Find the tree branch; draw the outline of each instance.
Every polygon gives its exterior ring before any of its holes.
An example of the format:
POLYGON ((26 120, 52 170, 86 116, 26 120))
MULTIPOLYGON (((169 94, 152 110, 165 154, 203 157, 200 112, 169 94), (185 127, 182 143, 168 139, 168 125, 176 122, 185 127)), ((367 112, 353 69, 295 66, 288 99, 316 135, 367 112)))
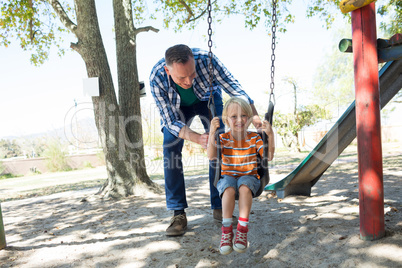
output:
MULTIPOLYGON (((29 22, 30 38, 32 44, 34 38, 33 23, 33 18, 34 17, 30 18, 29 22)), ((32 0, 29 0, 28 3, 29 3, 29 7, 33 10, 33 4, 32 0)))
POLYGON ((190 20, 190 16, 187 18, 186 23, 190 23, 189 22, 195 21, 204 15, 207 11, 208 10, 204 10, 200 15, 191 19, 190 20))
POLYGON ((148 26, 144 27, 136 28, 134 34, 136 35, 140 33, 141 32, 145 32, 152 31, 157 33, 158 31, 159 33, 159 29, 157 29, 151 26, 148 26))
POLYGON ((75 33, 77 29, 77 25, 71 21, 64 9, 58 0, 48 0, 48 1, 52 6, 55 11, 63 24, 66 28, 70 30, 75 34, 75 33))
MULTIPOLYGON (((191 19, 190 18, 195 15, 193 14, 191 11, 192 10, 188 7, 187 9, 187 5, 185 3, 183 4, 182 2, 185 2, 181 0, 179 2, 186 6, 187 11, 188 11, 191 12, 189 15, 186 21, 186 23, 188 23, 194 21, 195 21, 201 17, 208 11, 208 7, 199 14, 201 15, 198 15, 198 16, 191 19), (190 9, 190 11, 189 10, 190 9)), ((216 0, 215 1, 210 4, 212 5, 214 4, 218 1, 216 0)))
POLYGON ((190 20, 190 18, 194 16, 194 15, 191 9, 185 2, 186 1, 180 0, 179 1, 179 3, 183 5, 186 9, 189 14, 188 15, 186 22, 188 23, 190 20))

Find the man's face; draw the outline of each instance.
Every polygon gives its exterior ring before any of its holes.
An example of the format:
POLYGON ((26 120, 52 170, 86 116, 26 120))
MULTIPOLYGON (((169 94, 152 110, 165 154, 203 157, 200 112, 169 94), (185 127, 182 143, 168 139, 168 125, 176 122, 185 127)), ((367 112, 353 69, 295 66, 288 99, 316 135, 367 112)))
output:
POLYGON ((192 85, 193 81, 196 76, 195 62, 193 58, 190 58, 185 64, 181 63, 174 63, 169 67, 165 66, 166 73, 171 76, 174 82, 178 85, 184 89, 188 89, 192 87, 192 85))

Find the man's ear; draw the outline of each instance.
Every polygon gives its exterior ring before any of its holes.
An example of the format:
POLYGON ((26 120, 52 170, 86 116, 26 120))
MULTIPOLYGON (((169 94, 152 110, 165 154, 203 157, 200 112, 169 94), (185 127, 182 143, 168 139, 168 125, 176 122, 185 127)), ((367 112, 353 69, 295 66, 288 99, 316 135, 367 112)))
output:
POLYGON ((170 77, 170 73, 169 70, 167 66, 164 66, 164 68, 168 76, 169 75, 170 77))

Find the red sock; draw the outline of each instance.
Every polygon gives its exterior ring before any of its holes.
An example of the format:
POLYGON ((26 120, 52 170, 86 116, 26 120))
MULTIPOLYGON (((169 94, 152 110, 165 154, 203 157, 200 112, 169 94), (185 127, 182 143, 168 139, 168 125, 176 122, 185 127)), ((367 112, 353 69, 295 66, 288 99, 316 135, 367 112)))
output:
POLYGON ((249 222, 249 218, 245 218, 239 217, 239 224, 242 226, 247 227, 249 222))

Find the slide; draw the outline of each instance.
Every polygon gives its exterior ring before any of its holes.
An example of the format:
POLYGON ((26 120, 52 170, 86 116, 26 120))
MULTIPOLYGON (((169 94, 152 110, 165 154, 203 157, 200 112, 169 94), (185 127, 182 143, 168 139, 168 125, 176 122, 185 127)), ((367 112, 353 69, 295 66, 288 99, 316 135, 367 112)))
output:
MULTIPOLYGON (((297 168, 284 178, 277 182, 267 185, 263 190, 275 190, 279 198, 283 198, 289 195, 301 195, 310 196, 312 188, 322 175, 343 151, 356 137, 356 127, 355 102, 353 102, 335 124, 297 168)), ((381 109, 395 96, 402 87, 402 60, 389 62, 379 71, 380 93, 380 97, 381 109)))

